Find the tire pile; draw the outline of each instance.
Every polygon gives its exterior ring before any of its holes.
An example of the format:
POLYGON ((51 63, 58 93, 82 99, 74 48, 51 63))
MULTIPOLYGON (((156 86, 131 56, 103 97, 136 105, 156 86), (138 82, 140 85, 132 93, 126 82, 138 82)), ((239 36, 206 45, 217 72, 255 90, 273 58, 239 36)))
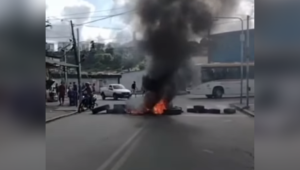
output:
POLYGON ((214 108, 208 109, 201 105, 197 105, 193 106, 193 108, 188 108, 187 111, 189 113, 194 113, 203 114, 207 113, 212 114, 235 114, 236 112, 236 110, 231 108, 226 108, 222 110, 220 109, 214 108))
MULTIPOLYGON (((105 105, 95 108, 92 110, 92 114, 99 114, 97 113, 106 114, 129 114, 126 109, 126 105, 124 104, 114 104, 112 110, 109 105, 105 105)), ((179 115, 183 113, 183 112, 182 108, 178 107, 173 107, 166 110, 165 111, 162 115, 168 116, 175 115, 179 115)), ((150 113, 145 113, 141 115, 156 115, 152 112, 148 112, 150 113)))

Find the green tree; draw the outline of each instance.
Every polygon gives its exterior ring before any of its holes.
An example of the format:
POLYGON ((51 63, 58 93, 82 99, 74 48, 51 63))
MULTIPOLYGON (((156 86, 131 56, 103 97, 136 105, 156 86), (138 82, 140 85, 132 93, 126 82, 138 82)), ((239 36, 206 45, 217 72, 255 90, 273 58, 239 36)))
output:
POLYGON ((145 68, 145 63, 140 63, 138 67, 139 67, 139 70, 144 70, 145 68))

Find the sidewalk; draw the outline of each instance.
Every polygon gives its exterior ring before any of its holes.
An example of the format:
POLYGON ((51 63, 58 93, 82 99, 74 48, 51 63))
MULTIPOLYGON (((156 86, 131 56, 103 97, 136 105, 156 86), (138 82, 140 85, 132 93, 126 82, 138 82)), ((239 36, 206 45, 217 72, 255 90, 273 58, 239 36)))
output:
POLYGON ((77 107, 75 106, 66 106, 68 105, 63 106, 59 106, 59 103, 57 102, 53 102, 51 103, 46 103, 46 114, 45 119, 46 117, 46 122, 47 122, 53 119, 56 119, 64 117, 69 116, 76 113, 77 111, 77 107))
POLYGON ((233 103, 235 104, 230 104, 231 106, 240 111, 253 117, 255 117, 255 105, 253 103, 249 104, 249 109, 245 109, 246 104, 244 102, 243 104, 237 103, 233 103))

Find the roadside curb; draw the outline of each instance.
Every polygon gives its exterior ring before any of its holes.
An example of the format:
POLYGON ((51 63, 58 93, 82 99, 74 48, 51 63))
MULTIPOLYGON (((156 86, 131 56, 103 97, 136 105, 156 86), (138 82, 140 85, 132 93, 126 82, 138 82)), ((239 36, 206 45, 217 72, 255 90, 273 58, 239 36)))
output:
POLYGON ((249 116, 254 117, 255 117, 255 113, 247 109, 244 109, 234 104, 230 104, 230 106, 235 108, 237 110, 249 116))
POLYGON ((65 114, 51 118, 46 120, 46 123, 49 123, 63 118, 68 117, 79 113, 76 111, 68 114, 65 114))

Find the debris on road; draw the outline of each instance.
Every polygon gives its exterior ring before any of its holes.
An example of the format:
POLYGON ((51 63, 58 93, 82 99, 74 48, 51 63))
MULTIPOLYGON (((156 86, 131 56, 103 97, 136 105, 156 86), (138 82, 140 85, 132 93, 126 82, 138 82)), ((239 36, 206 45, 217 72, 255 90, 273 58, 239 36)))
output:
POLYGON ((207 113, 216 114, 221 114, 221 110, 216 108, 211 108, 213 109, 207 109, 207 113))
POLYGON ((196 105, 193 107, 196 112, 199 113, 206 113, 207 111, 204 106, 200 105, 196 105))
POLYGON ((236 112, 236 110, 232 108, 225 108, 223 111, 224 114, 235 114, 236 112))
POLYGON ((97 114, 103 111, 105 111, 109 109, 111 107, 108 105, 102 105, 102 106, 94 108, 93 110, 92 108, 92 114, 97 114))

